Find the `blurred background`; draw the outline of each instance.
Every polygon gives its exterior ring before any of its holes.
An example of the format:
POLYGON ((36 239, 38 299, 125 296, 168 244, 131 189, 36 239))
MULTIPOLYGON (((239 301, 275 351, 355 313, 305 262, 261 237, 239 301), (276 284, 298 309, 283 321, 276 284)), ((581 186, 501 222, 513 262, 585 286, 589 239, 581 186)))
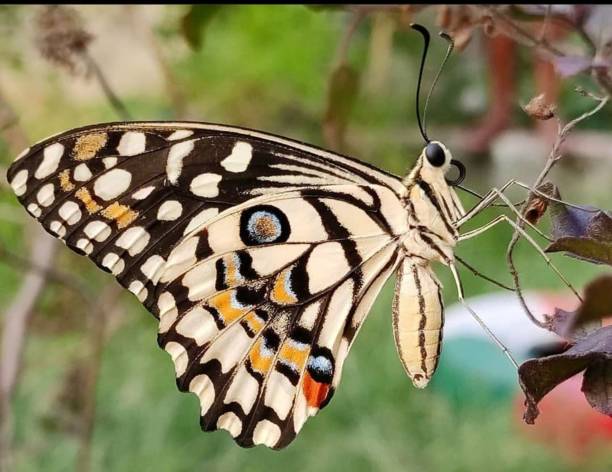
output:
MULTIPOLYGON (((557 133, 555 120, 536 121, 521 109, 533 97, 542 93, 564 122, 594 107, 591 99, 575 92, 576 85, 597 94, 607 90, 612 34, 610 7, 550 6, 488 8, 471 6, 368 7, 346 6, 157 6, 0 7, 0 165, 2 175, 20 150, 52 134, 83 125, 115 120, 193 120, 231 124, 259 129, 340 151, 402 176, 410 169, 422 147, 415 116, 415 93, 422 40, 408 25, 415 20, 432 30, 432 44, 424 78, 427 91, 447 46, 435 33, 443 27, 455 37, 457 47, 431 99, 428 115, 429 136, 442 140, 467 167, 466 185, 480 194, 513 178, 532 183, 543 167, 557 133)), ((342 383, 329 407, 308 422, 294 443, 285 450, 239 449, 226 432, 202 433, 199 428, 197 398, 177 392, 171 360, 156 344, 156 320, 105 273, 45 235, 23 210, 3 177, 0 186, 0 318, 3 343, 0 376, 3 397, 1 453, 12 471, 103 470, 223 470, 586 471, 612 470, 612 420, 587 408, 577 380, 558 387, 545 402, 535 426, 522 425, 522 398, 512 366, 458 306, 451 276, 442 266, 437 272, 445 287, 448 327, 439 371, 429 389, 416 391, 404 373, 395 351, 390 321, 393 279, 386 284, 345 364, 342 383)), ((550 174, 565 200, 610 208, 612 165, 611 107, 607 107, 575 129, 564 145, 564 157, 550 174)), ((555 350, 561 341, 529 323, 514 296, 462 270, 465 289, 478 311, 521 360, 555 350)), ((520 243, 515 254, 521 280, 536 316, 578 305, 528 244, 520 243)), ((458 254, 489 276, 511 283, 504 254, 512 232, 501 225, 459 247, 458 254)), ((560 255, 551 258, 578 288, 606 269, 560 255)), ((497 207, 470 224, 474 227, 494 217, 497 207)), ((466 208, 478 200, 461 193, 466 208)), ((518 202, 526 193, 514 190, 509 195, 518 202)), ((548 231, 546 217, 539 226, 548 231)))

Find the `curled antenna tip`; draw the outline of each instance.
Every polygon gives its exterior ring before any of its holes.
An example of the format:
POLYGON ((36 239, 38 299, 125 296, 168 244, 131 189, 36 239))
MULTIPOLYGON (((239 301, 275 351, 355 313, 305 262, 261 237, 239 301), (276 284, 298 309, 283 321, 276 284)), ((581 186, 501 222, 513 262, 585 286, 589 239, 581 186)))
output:
POLYGON ((439 36, 443 38, 449 42, 454 43, 454 41, 450 35, 443 31, 441 31, 440 33, 439 31, 439 36))

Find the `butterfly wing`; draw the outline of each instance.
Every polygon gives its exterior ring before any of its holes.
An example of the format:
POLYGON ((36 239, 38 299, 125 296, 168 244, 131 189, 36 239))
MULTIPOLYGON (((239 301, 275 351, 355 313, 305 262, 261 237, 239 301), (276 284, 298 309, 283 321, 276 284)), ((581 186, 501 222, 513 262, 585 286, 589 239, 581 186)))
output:
POLYGON ((38 143, 18 158, 8 171, 9 182, 28 212, 70 248, 91 258, 98 266, 114 274, 160 321, 159 343, 174 359, 179 389, 193 392, 200 397, 203 429, 227 428, 240 445, 264 444, 281 448, 293 439, 307 418, 328 402, 340 378, 341 367, 353 339, 382 284, 397 264, 397 236, 405 231, 406 220, 399 198, 404 187, 396 178, 354 160, 289 140, 245 129, 190 123, 136 123, 102 125, 74 130, 38 143))

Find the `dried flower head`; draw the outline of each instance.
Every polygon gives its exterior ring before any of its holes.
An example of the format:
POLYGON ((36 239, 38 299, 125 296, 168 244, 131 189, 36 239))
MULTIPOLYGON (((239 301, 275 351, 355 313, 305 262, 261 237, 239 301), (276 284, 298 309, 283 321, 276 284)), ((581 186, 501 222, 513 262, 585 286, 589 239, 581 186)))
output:
POLYGON ((543 93, 530 100, 528 104, 523 107, 524 111, 531 117, 540 120, 548 120, 554 117, 555 113, 555 106, 547 102, 543 93))
POLYGON ((91 34, 84 29, 83 22, 77 11, 71 7, 55 5, 42 7, 36 19, 36 33, 35 40, 37 48, 45 59, 75 75, 85 75, 89 72, 87 63, 84 59, 87 49, 93 38, 91 34))

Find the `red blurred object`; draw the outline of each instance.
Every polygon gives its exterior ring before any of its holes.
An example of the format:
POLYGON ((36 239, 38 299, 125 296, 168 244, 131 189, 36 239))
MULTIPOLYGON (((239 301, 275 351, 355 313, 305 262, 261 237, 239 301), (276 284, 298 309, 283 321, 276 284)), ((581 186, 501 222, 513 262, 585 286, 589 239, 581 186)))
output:
POLYGON ((534 439, 551 446, 568 459, 574 461, 579 461, 586 458, 599 447, 609 449, 612 445, 612 418, 596 411, 590 405, 581 391, 583 375, 580 373, 564 382, 551 391, 539 404, 540 413, 534 425, 528 425, 523 422, 522 418, 524 410, 524 396, 522 392, 518 393, 515 399, 515 416, 522 432, 528 436, 534 439))

